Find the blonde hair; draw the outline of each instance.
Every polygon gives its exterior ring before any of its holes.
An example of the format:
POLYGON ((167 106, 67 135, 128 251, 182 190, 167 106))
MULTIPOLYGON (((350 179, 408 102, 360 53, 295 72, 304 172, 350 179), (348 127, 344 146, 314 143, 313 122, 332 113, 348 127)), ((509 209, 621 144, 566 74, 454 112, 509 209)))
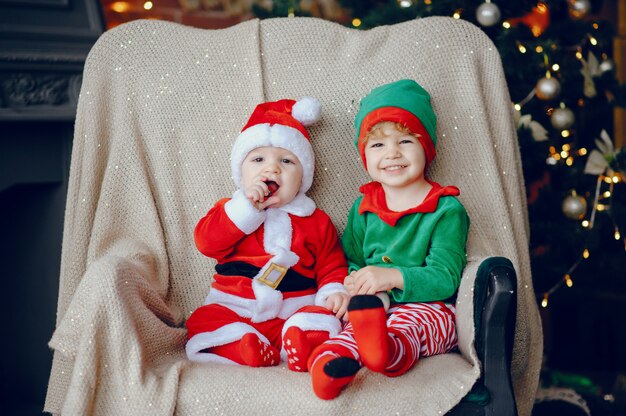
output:
POLYGON ((367 134, 360 139, 360 144, 366 144, 370 138, 380 138, 384 137, 383 129, 386 127, 392 127, 404 134, 412 135, 417 138, 418 136, 403 124, 398 122, 386 121, 381 121, 372 126, 371 128, 367 133, 367 134))

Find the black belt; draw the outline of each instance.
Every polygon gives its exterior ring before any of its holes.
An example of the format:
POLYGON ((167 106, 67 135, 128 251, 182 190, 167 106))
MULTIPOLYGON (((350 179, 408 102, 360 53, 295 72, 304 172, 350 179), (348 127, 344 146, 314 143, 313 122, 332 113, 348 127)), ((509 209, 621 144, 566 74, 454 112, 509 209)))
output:
MULTIPOLYGON (((309 289, 313 289, 317 286, 315 280, 304 276, 296 271, 289 269, 276 289, 283 292, 290 292, 301 291, 309 289)), ((261 269, 260 268, 244 262, 235 261, 216 265, 215 269, 218 274, 225 276, 240 276, 250 278, 254 278, 258 274, 261 269)))

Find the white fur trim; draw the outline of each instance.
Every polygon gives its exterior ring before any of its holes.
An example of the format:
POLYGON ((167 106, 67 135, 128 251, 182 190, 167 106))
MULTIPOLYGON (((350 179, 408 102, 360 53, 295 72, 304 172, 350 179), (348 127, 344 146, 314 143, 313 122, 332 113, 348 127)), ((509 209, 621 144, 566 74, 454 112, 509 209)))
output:
POLYGON ((336 336, 340 332, 342 327, 341 322, 334 314, 329 313, 329 314, 306 312, 299 313, 296 313, 285 322, 282 331, 282 337, 290 327, 297 327, 305 331, 309 330, 318 331, 327 331, 331 337, 336 336))
POLYGON ((320 306, 325 306, 326 301, 330 295, 337 293, 343 293, 347 294, 348 293, 344 285, 340 283, 329 283, 319 288, 316 294, 315 299, 315 305, 320 306))
POLYGON ((320 101, 313 97, 305 96, 296 102, 292 108, 292 114, 293 118, 294 118, 305 126, 309 126, 313 124, 319 120, 321 113, 321 105, 320 101))
MULTIPOLYGON (((255 310, 257 309, 255 299, 248 299, 212 288, 206 298, 204 304, 220 304, 227 307, 235 312, 241 317, 252 318, 255 310)), ((276 317, 283 319, 287 319, 291 316, 298 310, 305 306, 314 305, 315 295, 311 294, 292 298, 283 299, 280 305, 280 309, 276 317)))
POLYGON ((299 261, 299 257, 295 253, 291 251, 292 231, 291 220, 288 213, 278 208, 270 208, 266 210, 267 214, 264 227, 264 248, 266 252, 275 255, 260 270, 252 283, 252 287, 257 301, 255 311, 252 318, 252 322, 262 322, 277 317, 281 307, 282 301, 282 292, 271 288, 263 283, 257 281, 273 263, 288 268, 292 267, 299 261))
POLYGON ((252 322, 263 322, 277 317, 282 306, 283 297, 281 292, 270 287, 265 284, 260 282, 255 278, 252 283, 252 287, 256 298, 255 308, 251 318, 252 322))
POLYGON ((204 349, 227 344, 240 339, 247 333, 254 333, 264 342, 269 344, 269 340, 262 334, 253 327, 247 324, 240 322, 235 322, 216 329, 215 331, 199 333, 193 336, 187 343, 185 348, 188 357, 191 361, 206 362, 215 362, 215 357, 220 357, 210 353, 200 353, 204 349))
POLYGON ((224 209, 227 215, 240 230, 246 234, 250 234, 257 230, 261 224, 265 221, 266 216, 266 212, 257 210, 252 204, 241 190, 237 190, 233 195, 232 199, 225 203, 224 209))
POLYGON ((303 193, 299 192, 294 198, 294 199, 287 204, 279 208, 280 209, 290 214, 295 215, 299 217, 307 217, 313 214, 316 208, 316 205, 314 201, 303 193))
POLYGON ((298 310, 305 306, 309 306, 314 305, 314 301, 315 295, 313 294, 285 299, 283 300, 283 304, 281 310, 277 316, 282 319, 286 319, 290 317, 298 310))
POLYGON ((264 228, 264 248, 267 253, 277 255, 281 255, 284 251, 294 255, 288 257, 283 253, 284 258, 276 259, 275 263, 277 262, 286 267, 290 267, 296 264, 299 258, 295 253, 291 252, 292 234, 292 227, 291 220, 288 213, 278 208, 268 208, 266 211, 266 218, 264 228))
POLYGON ((294 128, 288 126, 277 124, 270 126, 269 122, 252 126, 243 131, 236 139, 231 152, 231 169, 234 181, 237 187, 241 187, 241 164, 249 152, 256 148, 267 146, 278 147, 286 149, 295 154, 298 158, 303 167, 303 177, 300 191, 304 193, 311 187, 313 181, 315 161, 313 150, 309 141, 301 132, 294 128))

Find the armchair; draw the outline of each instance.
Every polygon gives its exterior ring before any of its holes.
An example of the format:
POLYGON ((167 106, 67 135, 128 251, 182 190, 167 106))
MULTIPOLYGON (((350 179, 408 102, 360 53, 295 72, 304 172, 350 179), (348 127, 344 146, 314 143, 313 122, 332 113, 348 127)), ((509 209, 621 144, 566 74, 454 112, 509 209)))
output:
POLYGON ((528 229, 523 180, 509 97, 496 48, 480 30, 469 23, 448 18, 430 18, 359 32, 317 18, 252 20, 227 29, 208 31, 157 21, 135 21, 106 32, 93 48, 86 63, 75 128, 63 246, 57 328, 50 343, 55 353, 45 410, 54 414, 179 415, 230 414, 446 414, 514 414, 529 415, 538 381, 542 343, 538 313, 532 289, 528 255, 528 229), (310 195, 330 214, 341 233, 359 185, 367 180, 352 144, 352 125, 359 98, 376 85, 402 78, 413 78, 430 91, 438 118, 438 155, 430 169, 430 176, 441 184, 456 184, 472 221, 468 242, 468 259, 457 301, 459 352, 422 359, 409 373, 393 380, 364 370, 339 398, 325 403, 313 395, 308 374, 292 373, 284 366, 260 369, 187 362, 184 353, 185 335, 184 320, 204 300, 215 263, 199 254, 193 244, 193 226, 216 200, 233 193, 228 157, 231 144, 256 103, 288 97, 315 96, 323 103, 322 120, 310 128, 316 159, 316 178, 310 195), (461 401, 473 387, 473 402, 461 401), (503 340, 511 338, 511 349, 503 340))

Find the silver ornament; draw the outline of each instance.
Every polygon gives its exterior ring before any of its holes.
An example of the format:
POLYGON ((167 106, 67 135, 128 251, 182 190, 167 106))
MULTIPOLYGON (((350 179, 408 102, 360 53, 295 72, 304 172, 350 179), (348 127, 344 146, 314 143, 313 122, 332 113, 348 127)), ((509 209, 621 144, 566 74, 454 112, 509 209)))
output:
POLYGON ((587 202, 585 198, 581 196, 576 194, 576 192, 572 192, 572 194, 567 196, 563 201, 562 206, 562 211, 567 218, 574 220, 582 220, 584 217, 587 210, 587 202))
POLYGON ((613 61, 609 59, 605 59, 600 63, 599 68, 602 74, 603 73, 613 71, 615 67, 613 61))
POLYGON ((487 27, 492 26, 496 24, 500 21, 501 15, 499 7, 495 4, 488 2, 480 4, 476 11, 476 18, 479 23, 483 26, 487 27))
POLYGON ((573 125, 575 121, 575 117, 573 111, 565 106, 561 108, 556 108, 552 113, 550 117, 551 124, 555 129, 564 130, 569 128, 573 125))
POLYGON ((590 13, 591 9, 591 4, 589 0, 568 0, 568 7, 570 16, 575 19, 580 19, 584 17, 590 13))
POLYGON ((537 97, 542 100, 550 100, 555 99, 559 96, 561 89, 560 82, 556 79, 552 77, 544 77, 539 80, 536 85, 535 90, 537 97))

